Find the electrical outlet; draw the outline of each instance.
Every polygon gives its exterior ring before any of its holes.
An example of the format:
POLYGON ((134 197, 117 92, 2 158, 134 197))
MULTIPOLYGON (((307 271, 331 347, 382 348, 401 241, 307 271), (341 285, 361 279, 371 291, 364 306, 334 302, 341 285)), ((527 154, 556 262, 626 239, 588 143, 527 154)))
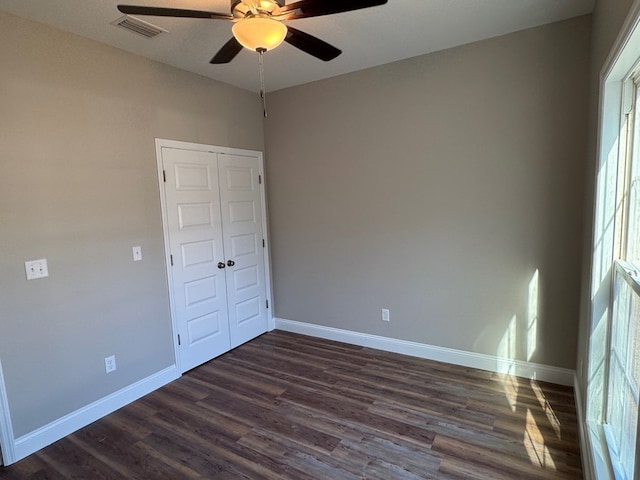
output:
POLYGON ((25 266, 26 276, 27 280, 29 280, 47 277, 49 276, 48 270, 47 259, 39 259, 25 262, 25 266))
POLYGON ((390 313, 389 309, 382 309, 381 312, 381 317, 382 321, 389 322, 390 320, 390 313))
POLYGON ((105 369, 107 374, 112 372, 116 370, 116 360, 115 355, 111 355, 111 356, 105 358, 105 369))

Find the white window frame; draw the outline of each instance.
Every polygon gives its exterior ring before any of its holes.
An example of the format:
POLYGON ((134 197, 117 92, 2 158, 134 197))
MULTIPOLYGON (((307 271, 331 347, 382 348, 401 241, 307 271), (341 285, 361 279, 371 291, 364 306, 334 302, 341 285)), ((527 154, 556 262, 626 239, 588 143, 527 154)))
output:
MULTIPOLYGON (((614 260, 620 257, 625 235, 620 228, 613 232, 606 230, 612 228, 610 222, 616 222, 626 230, 626 218, 616 219, 616 204, 618 200, 620 180, 617 176, 621 160, 625 157, 627 142, 622 124, 629 97, 625 97, 624 83, 630 80, 630 73, 640 60, 640 0, 635 0, 612 50, 603 67, 600 78, 600 85, 597 152, 592 254, 590 304, 590 345, 587 381, 587 414, 588 440, 584 454, 587 458, 586 478, 595 478, 599 480, 609 480, 615 478, 607 448, 603 425, 607 408, 606 402, 609 367, 608 362, 609 357, 612 295, 614 272, 616 268, 614 260), (593 360, 602 344, 606 343, 605 359, 593 360), (589 411, 594 402, 598 402, 597 415, 592 416, 589 411), (612 188, 612 168, 615 168, 616 179, 612 188), (594 345, 593 337, 600 343, 594 345)), ((640 480, 640 463, 637 458, 640 441, 637 441, 634 480, 640 480)))
MULTIPOLYGON (((604 419, 603 427, 614 474, 616 479, 627 480, 632 480, 640 478, 640 464, 638 461, 638 448, 640 447, 639 434, 640 421, 636 423, 636 430, 635 434, 636 440, 635 462, 634 466, 635 473, 632 478, 626 477, 624 474, 618 449, 621 445, 616 445, 613 428, 608 424, 608 414, 604 419)), ((640 285, 635 266, 623 260, 616 260, 615 265, 614 278, 614 293, 619 282, 632 289, 632 294, 640 298, 640 285)), ((629 377, 624 365, 626 358, 618 360, 625 371, 624 379, 628 384, 633 384, 633 380, 629 377)), ((638 404, 638 390, 633 392, 636 404, 638 404)), ((611 353, 613 340, 611 339, 609 347, 611 357, 611 353)), ((609 388, 610 376, 607 380, 607 392, 609 388)), ((605 403, 608 403, 609 396, 605 397, 605 403)), ((608 404, 606 410, 608 411, 608 404)))

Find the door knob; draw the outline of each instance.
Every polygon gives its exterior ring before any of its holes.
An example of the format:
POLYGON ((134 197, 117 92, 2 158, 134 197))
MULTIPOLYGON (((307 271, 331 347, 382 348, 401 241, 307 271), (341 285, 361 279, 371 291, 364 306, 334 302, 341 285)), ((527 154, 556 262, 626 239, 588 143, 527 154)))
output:
POLYGON ((228 260, 227 262, 227 266, 231 267, 235 265, 235 262, 232 260, 228 260))
POLYGON ((224 262, 218 262, 217 266, 218 266, 219 269, 224 269, 225 267, 225 266, 224 262))

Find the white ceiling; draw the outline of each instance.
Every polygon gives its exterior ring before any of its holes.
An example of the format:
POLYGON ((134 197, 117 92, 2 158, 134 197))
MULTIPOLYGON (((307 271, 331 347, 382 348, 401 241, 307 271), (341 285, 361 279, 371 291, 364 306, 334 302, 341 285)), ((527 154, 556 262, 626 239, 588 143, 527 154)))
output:
MULTIPOLYGON (((323 62, 300 51, 285 43, 276 49, 265 54, 266 89, 271 91, 420 55, 592 12, 594 0, 390 0, 386 5, 334 15, 291 21, 292 26, 318 37, 343 50, 343 54, 331 62, 323 62)), ((162 17, 138 17, 169 31, 151 40, 109 24, 122 16, 115 7, 119 3, 139 5, 204 10, 226 13, 230 12, 230 0, 0 0, 0 10, 43 23, 143 56, 252 91, 259 90, 258 54, 244 49, 230 64, 212 65, 208 61, 231 36, 231 22, 205 19, 178 19, 162 17)))

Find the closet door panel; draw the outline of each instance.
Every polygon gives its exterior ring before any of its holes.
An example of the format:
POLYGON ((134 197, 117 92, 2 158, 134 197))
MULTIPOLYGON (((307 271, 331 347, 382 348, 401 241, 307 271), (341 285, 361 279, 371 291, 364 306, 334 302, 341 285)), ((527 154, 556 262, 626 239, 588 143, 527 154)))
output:
POLYGON ((261 194, 259 180, 259 158, 246 156, 218 154, 218 166, 222 221, 224 236, 224 249, 227 261, 226 276, 230 340, 232 348, 241 344, 267 331, 266 291, 265 280, 261 194))
POLYGON ((167 224, 169 230, 170 250, 173 261, 170 270, 172 306, 179 337, 178 354, 180 358, 180 365, 183 372, 203 363, 229 350, 230 345, 225 271, 217 265, 224 260, 224 245, 221 218, 217 160, 216 153, 168 148, 162 148, 167 224))

